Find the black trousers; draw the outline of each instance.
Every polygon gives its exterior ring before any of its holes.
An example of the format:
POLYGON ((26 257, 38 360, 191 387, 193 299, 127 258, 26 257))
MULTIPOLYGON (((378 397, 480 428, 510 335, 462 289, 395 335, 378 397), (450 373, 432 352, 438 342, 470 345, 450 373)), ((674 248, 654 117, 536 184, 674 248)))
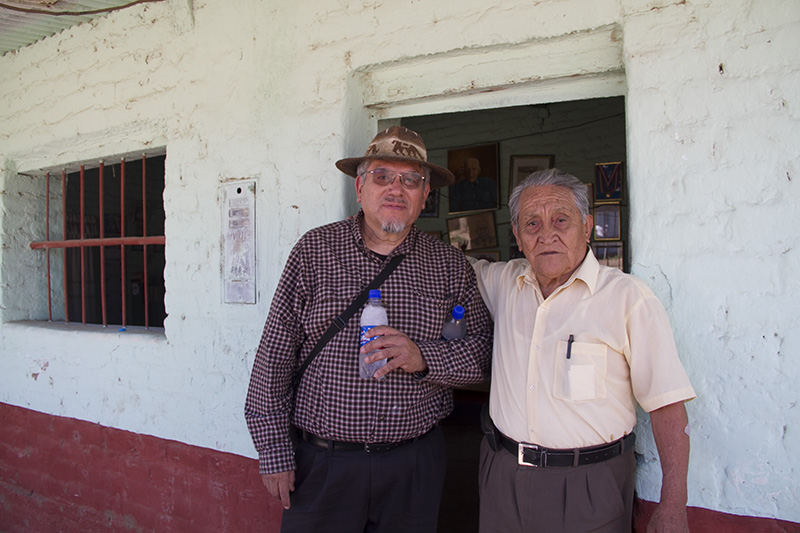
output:
POLYGON ((503 448, 493 452, 484 437, 481 447, 479 483, 480 499, 480 533, 519 533, 630 532, 632 519, 635 457, 633 448, 612 459, 586 466, 539 468, 518 465, 517 457, 503 448))
POLYGON ((283 511, 281 529, 283 533, 336 532, 435 532, 446 469, 446 450, 442 430, 437 427, 419 440, 387 452, 343 451, 332 451, 301 441, 296 451, 296 490, 291 495, 291 509, 283 511))

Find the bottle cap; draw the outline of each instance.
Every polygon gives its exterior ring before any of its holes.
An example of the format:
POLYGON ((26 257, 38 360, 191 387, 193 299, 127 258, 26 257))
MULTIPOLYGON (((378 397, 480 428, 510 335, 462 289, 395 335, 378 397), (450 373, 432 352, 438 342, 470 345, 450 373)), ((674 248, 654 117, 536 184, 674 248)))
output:
POLYGON ((381 297, 381 291, 378 289, 371 289, 369 292, 369 298, 376 298, 380 299, 381 297))
POLYGON ((463 306, 459 305, 458 305, 453 308, 452 315, 454 319, 458 320, 463 319, 463 318, 465 314, 465 310, 463 306))

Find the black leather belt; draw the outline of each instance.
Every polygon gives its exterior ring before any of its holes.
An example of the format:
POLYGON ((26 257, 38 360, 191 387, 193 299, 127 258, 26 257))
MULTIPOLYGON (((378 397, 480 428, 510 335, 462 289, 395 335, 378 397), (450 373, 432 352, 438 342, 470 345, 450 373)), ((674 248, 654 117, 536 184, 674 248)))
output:
POLYGON ((531 444, 519 443, 508 438, 500 432, 499 437, 503 447, 518 458, 518 464, 535 467, 560 467, 581 466, 601 462, 616 457, 635 446, 635 434, 631 433, 620 439, 611 443, 590 447, 571 449, 550 449, 531 444))
POLYGON ((433 428, 424 434, 413 438, 395 442, 387 443, 374 443, 339 441, 335 441, 322 438, 312 434, 303 429, 297 428, 297 432, 300 439, 313 445, 333 451, 362 451, 379 453, 383 452, 387 452, 408 444, 415 442, 430 434, 433 428))

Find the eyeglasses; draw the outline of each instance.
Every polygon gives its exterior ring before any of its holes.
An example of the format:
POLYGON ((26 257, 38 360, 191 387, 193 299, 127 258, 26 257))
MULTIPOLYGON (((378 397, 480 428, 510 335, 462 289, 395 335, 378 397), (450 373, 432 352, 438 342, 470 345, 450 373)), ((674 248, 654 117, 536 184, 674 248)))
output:
POLYGON ((400 182, 405 189, 413 190, 419 188, 425 180, 425 177, 416 172, 398 172, 386 169, 381 168, 364 172, 370 175, 374 184, 381 186, 387 186, 393 183, 396 176, 400 176, 400 182))

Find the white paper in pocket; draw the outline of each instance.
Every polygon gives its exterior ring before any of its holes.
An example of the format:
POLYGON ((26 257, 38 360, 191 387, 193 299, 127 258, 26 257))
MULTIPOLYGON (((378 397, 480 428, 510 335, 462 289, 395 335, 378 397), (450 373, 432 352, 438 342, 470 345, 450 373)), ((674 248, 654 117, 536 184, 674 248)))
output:
POLYGON ((570 396, 571 400, 576 401, 582 401, 595 399, 595 369, 594 365, 582 365, 574 364, 569 366, 569 374, 570 396))

